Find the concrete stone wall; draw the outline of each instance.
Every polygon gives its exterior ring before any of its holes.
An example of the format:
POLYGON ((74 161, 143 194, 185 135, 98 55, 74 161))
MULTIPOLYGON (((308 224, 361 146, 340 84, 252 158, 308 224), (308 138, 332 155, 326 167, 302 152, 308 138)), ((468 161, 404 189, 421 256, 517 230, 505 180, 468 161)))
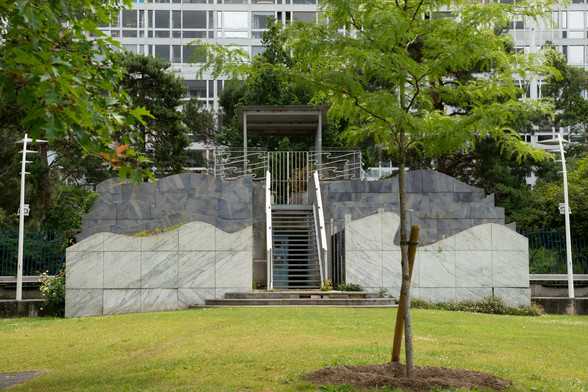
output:
POLYGON ((205 222, 191 222, 165 233, 144 237, 125 236, 112 233, 97 233, 68 248, 66 254, 67 267, 66 306, 66 317, 77 317, 97 315, 181 309, 193 305, 203 304, 206 298, 222 298, 226 291, 252 291, 252 226, 229 234, 205 222))
MULTIPOLYGON (((435 302, 478 300, 494 295, 501 298, 510 306, 530 303, 530 299, 527 238, 504 226, 496 224, 483 224, 466 230, 437 242, 418 248, 413 273, 411 289, 413 298, 419 298, 435 302)), ((369 291, 377 291, 385 289, 398 299, 401 283, 401 274, 400 247, 393 241, 399 229, 400 219, 396 213, 380 211, 375 214, 352 222, 349 214, 345 226, 345 253, 346 282, 359 284, 369 291)))
POLYGON ((175 226, 179 224, 195 221, 206 222, 227 232, 235 232, 246 226, 252 225, 252 177, 246 177, 239 180, 225 181, 211 176, 199 174, 180 174, 157 180, 156 185, 149 183, 143 183, 138 186, 128 181, 116 179, 109 179, 97 185, 98 196, 90 212, 82 218, 82 231, 77 237, 78 242, 100 231, 121 234, 135 234, 146 230, 151 231, 175 226))

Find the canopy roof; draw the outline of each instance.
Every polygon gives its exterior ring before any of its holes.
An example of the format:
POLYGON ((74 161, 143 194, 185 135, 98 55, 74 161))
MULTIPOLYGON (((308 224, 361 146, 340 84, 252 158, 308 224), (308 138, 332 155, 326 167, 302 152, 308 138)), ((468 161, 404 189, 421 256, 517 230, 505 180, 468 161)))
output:
POLYGON ((329 107, 324 105, 317 106, 303 105, 279 105, 277 106, 238 106, 238 113, 239 127, 244 132, 247 137, 290 136, 320 136, 323 126, 327 120, 326 114, 329 107))

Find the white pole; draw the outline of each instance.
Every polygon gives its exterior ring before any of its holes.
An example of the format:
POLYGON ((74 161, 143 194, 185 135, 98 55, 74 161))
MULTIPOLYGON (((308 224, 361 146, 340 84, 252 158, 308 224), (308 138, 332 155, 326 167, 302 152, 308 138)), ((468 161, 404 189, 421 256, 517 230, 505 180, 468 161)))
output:
POLYGON ((558 138, 561 156, 563 175, 564 197, 564 201, 565 209, 564 213, 565 219, 566 241, 567 270, 568 280, 568 286, 569 298, 575 298, 574 289, 573 267, 572 258, 571 233, 570 227, 569 206, 568 195, 567 172, 562 139, 561 134, 558 134, 558 138))
POLYGON ((16 300, 21 302, 22 298, 23 263, 24 243, 24 227, 25 197, 25 178, 27 143, 28 136, 26 133, 23 140, 21 172, 21 184, 19 216, 19 237, 18 248, 17 271, 17 279, 16 300))

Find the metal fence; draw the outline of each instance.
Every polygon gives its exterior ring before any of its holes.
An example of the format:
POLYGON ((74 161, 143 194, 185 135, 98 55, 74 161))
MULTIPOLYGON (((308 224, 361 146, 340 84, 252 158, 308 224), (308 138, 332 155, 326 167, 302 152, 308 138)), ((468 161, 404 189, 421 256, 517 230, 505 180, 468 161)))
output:
MULTIPOLYGON (((559 231, 553 230, 534 231, 518 230, 520 234, 528 238, 529 242, 529 262, 530 274, 540 275, 545 274, 567 274, 566 249, 566 239, 565 234, 559 231)), ((574 274, 588 274, 588 240, 584 238, 572 238, 572 259, 574 274)))
MULTIPOLYGON (((65 260, 65 250, 67 246, 67 238, 64 232, 41 230, 43 231, 29 231, 24 233, 23 272, 23 276, 37 276, 46 271, 50 275, 56 275, 62 267, 65 260)), ((17 272, 18 250, 18 231, 14 230, 10 230, 0 229, 0 277, 9 277, 16 276, 17 272)))

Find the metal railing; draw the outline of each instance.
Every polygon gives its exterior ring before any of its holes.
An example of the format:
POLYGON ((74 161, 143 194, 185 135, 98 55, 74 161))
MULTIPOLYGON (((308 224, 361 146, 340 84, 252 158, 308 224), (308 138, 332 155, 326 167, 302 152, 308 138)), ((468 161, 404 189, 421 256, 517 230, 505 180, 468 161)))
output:
MULTIPOLYGON (((62 267, 65 260, 65 250, 67 246, 67 238, 64 232, 41 230, 43 231, 28 231, 24 233, 23 276, 23 281, 28 282, 36 282, 40 273, 47 272, 49 276, 56 275, 62 267)), ((1 229, 0 232, 0 282, 16 282, 17 267, 18 259, 18 231, 1 229)))
POLYGON ((321 284, 328 278, 327 273, 327 246, 326 231, 322 198, 320 187, 319 176, 317 171, 314 171, 313 174, 309 180, 309 187, 311 191, 311 197, 313 202, 314 208, 315 223, 317 240, 317 252, 319 256, 319 261, 321 280, 321 284))
MULTIPOLYGON (((560 280, 565 281, 567 278, 566 242, 565 233, 554 230, 531 231, 523 230, 518 230, 518 233, 528 238, 529 244, 529 264, 530 280, 540 280, 545 281, 560 280)), ((574 280, 588 280, 588 240, 581 238, 572 238, 572 249, 574 280)))
POLYGON ((358 180, 362 179, 362 162, 361 151, 358 149, 328 149, 318 153, 313 151, 309 152, 309 162, 310 166, 309 171, 318 171, 320 180, 358 180))
POLYGON ((272 224, 271 191, 270 192, 271 184, 271 175, 269 171, 266 174, 265 199, 266 227, 266 245, 267 275, 267 290, 269 291, 273 290, 273 256, 272 247, 273 239, 272 228, 272 224))

